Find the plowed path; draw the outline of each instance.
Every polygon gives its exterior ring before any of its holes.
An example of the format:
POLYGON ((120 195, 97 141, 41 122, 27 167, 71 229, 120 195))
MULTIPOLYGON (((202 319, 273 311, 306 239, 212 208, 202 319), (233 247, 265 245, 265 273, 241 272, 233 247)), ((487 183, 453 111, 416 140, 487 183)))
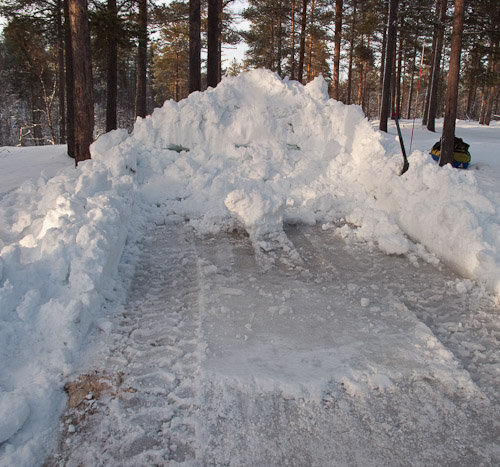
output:
POLYGON ((126 302, 113 308, 110 320, 114 325, 103 337, 99 360, 93 363, 96 377, 104 384, 101 394, 90 394, 65 414, 60 448, 49 459, 46 465, 111 466, 188 465, 281 466, 500 465, 500 314, 497 306, 482 289, 446 270, 415 258, 389 257, 366 245, 350 243, 328 231, 315 227, 290 227, 286 231, 290 244, 283 249, 257 255, 248 237, 238 233, 199 238, 183 223, 149 226, 145 233, 126 302))

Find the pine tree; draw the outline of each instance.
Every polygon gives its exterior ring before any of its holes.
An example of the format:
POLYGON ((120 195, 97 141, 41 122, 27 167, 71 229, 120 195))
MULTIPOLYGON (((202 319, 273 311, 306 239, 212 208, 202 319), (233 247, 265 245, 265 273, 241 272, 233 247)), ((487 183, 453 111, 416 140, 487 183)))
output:
POLYGON ((334 40, 335 46, 333 62, 333 97, 337 100, 339 100, 339 90, 340 68, 340 57, 342 34, 342 24, 343 4, 343 0, 336 0, 335 5, 336 5, 335 12, 335 36, 334 40))
POLYGON ((450 60, 447 84, 446 103, 441 144, 441 149, 439 165, 443 166, 447 164, 452 164, 453 160, 456 117, 457 113, 457 103, 459 79, 463 29, 465 10, 465 0, 455 0, 455 5, 453 21, 453 28, 451 42, 450 60))
POLYGON ((146 94, 147 84, 147 45, 148 41, 147 22, 147 0, 138 0, 139 11, 138 20, 138 37, 137 64, 136 97, 136 116, 145 118, 147 112, 147 98, 146 94))
POLYGON ((387 133, 388 125, 389 112, 391 104, 391 92, 390 94, 393 68, 393 61, 396 36, 397 8, 398 4, 398 0, 390 0, 389 9, 387 31, 387 42, 385 55, 384 74, 382 99, 380 121, 380 130, 387 133))
POLYGON ((152 45, 153 59, 153 89, 155 96, 155 101, 159 106, 167 99, 178 101, 189 94, 189 52, 190 48, 189 37, 189 5, 182 2, 174 1, 161 10, 161 17, 157 20, 163 25, 160 31, 160 38, 152 45))
POLYGON ((189 92, 200 91, 201 89, 201 13, 200 0, 189 0, 189 35, 190 41, 189 64, 189 92))
POLYGON ((436 36, 435 45, 433 53, 433 59, 430 93, 429 106, 427 118, 427 130, 434 132, 435 130, 435 122, 437 111, 438 97, 438 93, 440 81, 440 68, 444 38, 445 23, 447 4, 447 0, 437 0, 436 5, 436 9, 439 13, 438 23, 436 29, 436 36))
POLYGON ((94 120, 92 66, 90 44, 90 39, 87 4, 86 0, 68 0, 69 14, 73 59, 74 95, 74 123, 75 145, 75 158, 76 166, 80 162, 90 158, 90 145, 93 140, 94 120))
POLYGON ((207 44, 208 51, 207 66, 207 86, 215 88, 219 81, 219 0, 208 0, 208 14, 207 37, 208 35, 207 44))

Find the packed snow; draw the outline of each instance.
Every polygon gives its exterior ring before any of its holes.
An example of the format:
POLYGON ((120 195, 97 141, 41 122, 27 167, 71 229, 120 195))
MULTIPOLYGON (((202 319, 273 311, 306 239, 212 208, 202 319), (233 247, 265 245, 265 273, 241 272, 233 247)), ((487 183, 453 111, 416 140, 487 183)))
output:
MULTIPOLYGON (((131 135, 121 129, 102 136, 91 146, 92 158, 75 169, 60 149, 0 148, 0 466, 41 464, 55 445, 59 420, 66 402, 63 387, 83 365, 82 358, 88 353, 90 341, 101 352, 110 351, 107 370, 120 372, 121 353, 129 347, 134 358, 142 358, 166 337, 158 334, 178 333, 168 345, 171 367, 154 373, 175 400, 162 408, 165 413, 177 407, 178 413, 168 417, 187 427, 178 444, 170 442, 167 453, 158 453, 157 440, 143 441, 130 450, 131 466, 146 444, 159 456, 168 454, 178 462, 228 463, 252 433, 238 437, 229 431, 240 423, 220 393, 241 404, 246 393, 248 419, 281 402, 275 400, 279 393, 293 418, 308 410, 318 415, 318 426, 332 431, 334 420, 350 419, 360 436, 365 422, 356 425, 355 414, 377 418, 384 403, 370 394, 401 394, 400 401, 438 401, 447 427, 470 415, 456 406, 485 415, 484 424, 494 441, 485 439, 475 423, 457 428, 456 439, 464 440, 466 428, 482 447, 471 459, 486 462, 500 459, 493 411, 478 400, 499 401, 498 299, 500 298, 500 124, 494 123, 489 128, 474 123, 458 122, 457 134, 471 145, 472 165, 467 171, 437 166, 427 151, 439 137, 416 125, 410 158, 410 170, 400 177, 402 159, 395 130, 386 135, 378 132, 358 108, 328 99, 326 82, 320 76, 304 87, 261 69, 223 80, 216 89, 194 94, 179 103, 168 101, 151 116, 138 120, 131 135), (343 387, 344 397, 332 419, 304 404, 326 404, 331 411, 339 397, 335 387, 343 387), (425 284, 425 294, 417 289, 397 290, 398 278, 425 284), (151 317, 151 337, 143 319, 132 316, 138 308, 151 317), (363 270, 363 257, 374 259, 372 270, 363 270), (461 331, 468 348, 464 350, 454 333, 461 331), (154 277, 155 283, 133 284, 139 278, 154 277), (232 444, 220 448, 218 437, 230 438, 232 444), (185 410, 185 393, 197 394, 185 410), (424 387, 427 381, 439 381, 439 389, 424 387), (68 166, 56 172, 51 160, 68 166), (175 311, 170 317, 157 302, 175 311), (154 321, 165 315, 154 334, 154 321), (199 315, 181 315, 199 308, 199 315), (336 256, 345 247, 348 257, 336 256), (211 450, 199 451, 203 441, 211 450)), ((362 443, 341 433, 335 442, 360 452, 352 457, 359 462, 370 458, 362 443)), ((127 419, 126 411, 112 401, 108 434, 127 419)), ((420 428, 432 411, 424 406, 413 421, 420 428)), ((387 446, 392 436, 387 426, 376 442, 387 446)), ((248 464, 255 452, 241 454, 236 464, 248 464)), ((131 374, 131 390, 148 375, 131 374)), ((403 123, 407 150, 412 122, 403 123)), ((311 424, 306 427, 312 437, 325 438, 311 424)), ((429 420, 430 433, 441 426, 438 420, 429 420)), ((68 437, 78 429, 70 422, 67 427, 68 437)), ((83 458, 89 463, 113 458, 83 458)), ((287 457, 271 457, 277 465, 287 457)), ((421 461, 431 459, 424 448, 421 461)), ((175 436, 164 427, 164 437, 175 436)))

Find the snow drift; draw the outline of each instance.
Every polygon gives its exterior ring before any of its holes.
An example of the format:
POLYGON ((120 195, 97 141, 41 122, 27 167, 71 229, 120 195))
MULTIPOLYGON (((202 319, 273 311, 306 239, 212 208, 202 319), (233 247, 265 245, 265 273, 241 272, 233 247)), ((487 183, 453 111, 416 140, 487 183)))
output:
POLYGON ((358 107, 344 105, 328 98, 326 83, 320 76, 306 86, 280 79, 269 71, 257 70, 224 80, 217 88, 194 94, 179 103, 169 101, 147 118, 138 120, 131 136, 121 129, 103 136, 92 146, 93 160, 81 164, 77 170, 68 169, 49 180, 42 177, 37 183, 29 182, 0 200, 0 362, 0 465, 30 465, 50 448, 45 432, 47 426, 54 426, 63 402, 62 391, 65 376, 71 373, 90 327, 100 318, 104 297, 113 300, 113 277, 129 230, 135 228, 150 205, 161 206, 165 216, 184 216, 200 234, 238 226, 247 230, 256 249, 290 248, 282 223, 320 224, 342 236, 374 243, 385 253, 434 258, 428 251, 450 263, 465 276, 484 282, 490 290, 500 294, 500 210, 479 191, 473 173, 437 167, 427 155, 413 152, 408 173, 399 177, 401 161, 398 143, 373 129, 358 107))

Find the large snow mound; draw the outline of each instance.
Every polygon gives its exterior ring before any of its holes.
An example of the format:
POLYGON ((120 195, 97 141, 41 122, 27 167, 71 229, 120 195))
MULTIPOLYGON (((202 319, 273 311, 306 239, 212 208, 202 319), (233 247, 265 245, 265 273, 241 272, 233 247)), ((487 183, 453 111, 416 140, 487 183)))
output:
MULTIPOLYGON (((168 101, 150 117, 137 122, 131 140, 139 156, 138 163, 143 182, 143 191, 150 202, 164 204, 174 211, 191 217, 193 223, 199 231, 217 230, 231 219, 241 222, 251 235, 260 239, 282 230, 283 222, 310 223, 333 220, 352 210, 357 199, 366 197, 366 190, 378 185, 381 169, 386 179, 397 173, 399 159, 387 156, 380 133, 374 131, 357 106, 347 106, 328 98, 326 81, 320 77, 305 86, 293 81, 283 81, 270 71, 258 70, 224 80, 216 89, 194 94, 179 103, 168 101), (343 186, 348 176, 350 187, 343 186)), ((399 229, 391 227, 391 232, 380 232, 381 235, 403 235, 399 229)))
POLYGON ((137 122, 132 136, 124 142, 122 153, 138 153, 138 168, 144 194, 150 203, 164 204, 171 211, 188 217, 199 231, 216 231, 233 220, 243 224, 258 247, 266 249, 266 242, 274 237, 283 240, 282 222, 310 224, 320 222, 332 227, 336 221, 344 220, 358 227, 353 234, 361 240, 372 242, 387 254, 425 255, 415 240, 467 277, 480 280, 492 291, 500 293, 500 211, 479 189, 473 172, 437 167, 426 154, 414 152, 411 157, 410 171, 399 177, 402 161, 397 141, 374 130, 357 106, 347 106, 328 98, 326 82, 320 76, 305 86, 293 81, 282 80, 270 71, 257 70, 226 79, 215 89, 193 94, 179 103, 168 101, 151 116, 137 122))

